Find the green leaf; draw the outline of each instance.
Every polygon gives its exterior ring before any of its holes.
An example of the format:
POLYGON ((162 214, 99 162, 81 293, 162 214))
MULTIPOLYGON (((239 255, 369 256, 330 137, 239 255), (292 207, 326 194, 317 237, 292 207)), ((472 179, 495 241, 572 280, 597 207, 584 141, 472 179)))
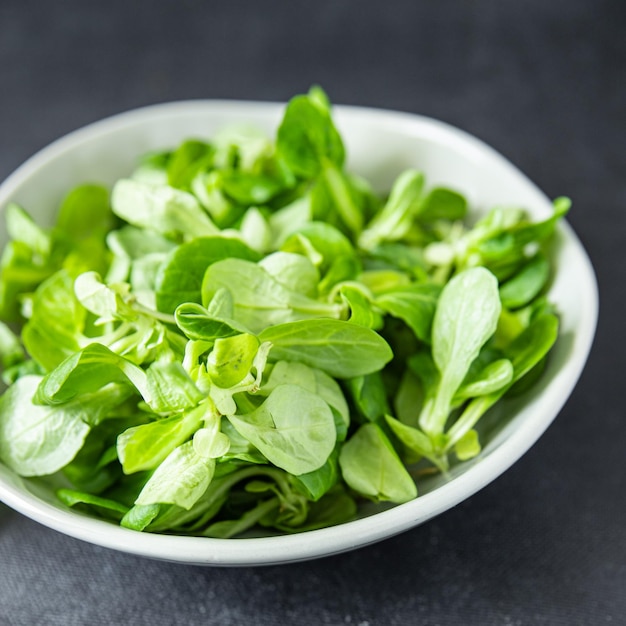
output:
POLYGON ((3 370, 22 362, 27 358, 18 336, 6 325, 0 321, 0 364, 3 370))
POLYGON ((189 441, 173 450, 154 472, 136 499, 135 504, 143 506, 155 504, 173 504, 188 510, 194 505, 207 489, 212 479, 215 468, 215 460, 199 457, 194 450, 193 442, 189 441))
POLYGON ((418 428, 405 424, 387 414, 385 417, 386 422, 395 436, 414 456, 414 460, 418 460, 423 457, 429 460, 441 471, 447 470, 447 461, 438 454, 430 437, 423 432, 418 428))
POLYGON ((247 331, 246 327, 230 319, 210 315, 209 311, 200 305, 192 303, 179 305, 175 312, 176 323, 189 339, 209 342, 213 342, 218 338, 224 338, 245 332, 247 331))
POLYGON ((403 239, 408 232, 420 208, 424 183, 424 175, 420 172, 413 170, 406 170, 395 181, 388 200, 384 207, 373 219, 359 236, 359 245, 366 250, 374 248, 383 241, 394 241, 403 239))
POLYGON ((304 95, 293 97, 287 106, 277 133, 277 149, 280 155, 294 173, 304 178, 314 178, 319 172, 325 159, 336 165, 341 167, 345 158, 345 153, 342 140, 333 123, 328 110, 325 106, 320 106, 318 99, 304 95))
POLYGON ((301 294, 307 297, 314 298, 317 296, 317 288, 320 278, 318 270, 308 258, 299 254, 278 251, 267 256, 258 263, 258 265, 285 287, 293 291, 301 294))
POLYGON ((59 489, 56 493, 57 497, 66 505, 72 507, 79 505, 87 505, 96 509, 103 509, 118 514, 118 519, 129 511, 129 507, 113 500, 97 496, 92 494, 65 488, 59 489))
POLYGON ((101 322, 105 322, 117 320, 134 320, 138 315, 125 300, 128 295, 128 284, 107 286, 96 272, 90 271, 79 275, 74 282, 74 291, 77 298, 83 307, 98 317, 101 322))
POLYGON ((201 293, 203 280, 207 268, 212 264, 218 261, 231 258, 245 259, 251 261, 258 261, 259 255, 243 243, 235 239, 218 236, 214 237, 197 237, 173 250, 163 264, 157 275, 155 288, 157 306, 160 311, 167 313, 173 313, 180 304, 187 303, 202 303, 202 297, 201 293))
POLYGON ((245 415, 229 415, 228 419, 238 432, 252 443, 273 464, 295 475, 305 474, 318 469, 325 463, 334 448, 336 440, 336 432, 332 412, 327 403, 318 396, 296 385, 278 385, 258 409, 245 415))
POLYGON ((349 322, 327 319, 290 322, 266 328, 259 335, 259 341, 272 343, 271 360, 283 360, 300 362, 323 371, 336 378, 350 378, 367 374, 380 370, 393 356, 391 349, 385 340, 373 330, 349 322))
POLYGON ((382 378, 380 372, 374 372, 367 375, 351 378, 346 381, 346 386, 350 394, 353 403, 357 411, 369 421, 374 422, 378 420, 390 411, 387 396, 387 392, 382 378))
POLYGON ((245 206, 264 205, 283 190, 284 182, 266 174, 256 174, 235 170, 225 170, 221 172, 221 181, 223 192, 235 201, 245 206))
POLYGON ((173 450, 186 441, 200 428, 207 409, 202 405, 186 413, 129 428, 120 434, 117 439, 117 453, 125 473, 129 474, 158 467, 173 450))
POLYGON ((534 257, 516 274, 511 278, 502 284, 500 288, 500 296, 503 306, 512 309, 521 307, 527 304, 537 296, 545 286, 549 278, 550 272, 550 264, 543 255, 539 254, 534 257))
POLYGON ((390 501, 396 503, 402 503, 414 499, 417 495, 417 489, 413 480, 407 471, 382 430, 375 424, 369 423, 362 426, 343 446, 340 453, 339 462, 344 480, 354 490, 367 497, 382 501, 390 501))
POLYGON ((51 253, 52 241, 50 234, 39 227, 28 213, 15 203, 9 203, 5 210, 6 229, 8 235, 12 240, 20 242, 24 244, 31 250, 33 254, 39 257, 39 262, 45 262, 51 253))
POLYGON ((338 440, 342 441, 345 439, 350 422, 350 412, 343 391, 336 381, 321 370, 312 368, 302 363, 286 361, 279 361, 273 365, 268 379, 258 392, 261 395, 267 395, 279 385, 287 384, 296 385, 321 397, 329 406, 333 412, 338 440))
POLYGON ((465 379, 462 385, 457 391, 454 398, 454 404, 459 403, 469 398, 489 394, 499 390, 507 385, 513 380, 514 370, 512 363, 507 359, 498 359, 488 364, 473 376, 465 379))
POLYGON ((214 148, 210 144, 200 140, 193 139, 189 139, 180 144, 177 148, 169 157, 167 163, 167 180, 170 185, 182 189, 188 189, 193 179, 199 171, 207 170, 213 163, 214 148))
POLYGON ((204 531, 203 535, 209 537, 215 538, 228 539, 240 534, 252 527, 264 517, 280 506, 280 502, 279 498, 275 497, 267 500, 262 500, 254 507, 242 514, 240 518, 232 520, 223 520, 213 523, 204 531))
POLYGON ((324 496, 337 482, 339 478, 338 457, 338 451, 335 449, 323 466, 314 471, 303 474, 296 477, 296 481, 300 483, 305 492, 307 498, 315 502, 324 496))
POLYGON ((477 456, 481 452, 481 447, 477 431, 471 429, 462 438, 457 441, 454 447, 455 452, 459 460, 462 461, 468 460, 477 456))
POLYGON ((90 428, 83 418, 88 408, 79 403, 55 407, 34 404, 32 399, 41 381, 41 377, 25 376, 16 381, 0 399, 0 460, 21 476, 41 476, 51 474, 59 470, 71 461, 82 447, 90 428))
POLYGON ((242 381, 249 373, 260 345, 259 340, 253 335, 246 333, 229 337, 216 339, 213 349, 207 358, 207 371, 213 383, 225 389, 233 387, 242 381))
POLYGON ((92 344, 70 356, 57 367, 43 378, 36 393, 36 401, 41 404, 62 404, 86 394, 92 393, 113 382, 132 384, 148 403, 151 399, 147 382, 146 375, 142 369, 126 359, 112 352, 106 347, 100 344, 92 344))
POLYGON ((559 322, 557 315, 546 313, 535 318, 529 325, 505 350, 506 357, 512 361, 514 372, 512 383, 517 382, 545 357, 554 344, 558 336, 559 322))
POLYGON ((112 206, 114 213, 132 225, 165 234, 180 234, 192 237, 216 235, 220 232, 200 206, 195 196, 187 192, 168 186, 148 184, 128 179, 122 179, 115 184, 112 194, 112 206))
POLYGON ((467 201, 464 196, 453 190, 441 187, 431 190, 422 201, 419 210, 418 216, 421 221, 450 220, 450 221, 461 220, 466 216, 467 210, 467 201))
POLYGON ((159 514, 162 507, 158 503, 144 506, 136 505, 130 508, 130 509, 122 519, 120 523, 121 526, 133 530, 142 531, 149 526, 150 523, 156 519, 159 514))
POLYGON ((425 432, 435 435, 442 432, 449 415, 453 397, 466 375, 470 366, 485 343, 495 332, 501 308, 496 277, 484 268, 476 267, 465 271, 452 278, 443 289, 439 299, 433 323, 432 334, 432 353, 434 361, 440 373, 440 379, 436 395, 428 411, 424 411, 420 417, 420 425, 425 432))
POLYGON ((302 532, 324 528, 344 523, 353 520, 357 515, 358 509, 355 500, 342 489, 331 489, 331 491, 325 494, 317 502, 312 502, 309 508, 308 514, 305 522, 295 528, 291 528, 281 525, 275 526, 283 532, 302 532))
POLYGON ((510 344, 505 352, 505 356, 510 360, 513 366, 513 377, 509 383, 490 394, 478 397, 469 402, 459 419, 449 428, 447 449, 454 445, 464 437, 474 426, 484 414, 491 407, 516 383, 529 373, 545 358, 557 339, 559 323, 557 316, 550 314, 542 314, 532 321, 530 325, 510 344))
POLYGON ((371 295, 362 288, 353 284, 348 283, 340 286, 338 290, 341 296, 350 308, 349 322, 368 328, 379 329, 383 326, 382 315, 373 309, 371 301, 371 295))
POLYGON ((176 243, 158 233, 137 228, 133 226, 126 226, 121 229, 109 232, 106 238, 107 246, 114 256, 105 278, 105 283, 118 283, 128 281, 133 270, 133 266, 146 257, 150 256, 160 258, 177 247, 176 243))
POLYGON ((324 272, 328 271, 336 258, 355 256, 355 250, 347 237, 336 228, 323 222, 313 221, 304 224, 294 230, 281 246, 281 250, 305 255, 324 272), (312 258, 310 252, 311 248, 317 256, 316 261, 312 258))
POLYGON ((341 307, 309 298, 283 285, 259 265, 249 261, 233 258, 214 263, 207 269, 202 287, 202 299, 205 306, 209 303, 216 292, 225 288, 232 292, 234 303, 234 319, 247 327, 253 332, 259 332, 268 326, 296 320, 318 317, 340 317, 341 307))
POLYGON ((73 280, 66 271, 62 270, 49 277, 39 288, 32 301, 32 310, 30 318, 23 330, 22 337, 25 346, 31 357, 49 371, 80 349, 86 313, 74 295, 73 280))
POLYGON ((429 343, 431 336, 431 329, 439 295, 442 289, 438 286, 431 284, 415 284, 408 287, 402 287, 387 291, 375 298, 375 305, 387 313, 404 321, 420 340, 429 343))
POLYGON ((150 408, 157 413, 164 414, 188 409, 197 405, 205 397, 195 385, 183 367, 179 362, 157 362, 151 364, 146 371, 146 382, 150 403, 150 408))
POLYGON ((19 321, 21 314, 21 296, 32 291, 55 271, 56 267, 51 266, 45 259, 37 259, 32 250, 28 245, 20 241, 10 241, 3 250, 0 260, 0 316, 7 321, 19 321))
POLYGON ((115 223, 115 218, 111 210, 108 190, 103 186, 91 184, 86 184, 74 188, 66 195, 60 207, 56 223, 56 227, 72 240, 86 239, 94 235, 103 237, 105 233, 112 229, 115 223))
POLYGON ((363 223, 363 208, 360 204, 361 198, 352 185, 351 179, 338 167, 331 163, 325 161, 319 177, 312 193, 312 203, 314 215, 318 220, 320 216, 327 221, 335 222, 355 236, 362 231, 363 223))

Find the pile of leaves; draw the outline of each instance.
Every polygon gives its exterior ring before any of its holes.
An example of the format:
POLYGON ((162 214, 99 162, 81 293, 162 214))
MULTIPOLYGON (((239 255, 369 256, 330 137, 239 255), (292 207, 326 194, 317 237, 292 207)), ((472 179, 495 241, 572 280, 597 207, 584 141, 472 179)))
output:
POLYGON ((23 477, 54 475, 60 500, 136 530, 233 538, 257 525, 286 533, 320 528, 353 519, 360 499, 403 503, 416 497, 419 471, 447 471, 450 465, 477 456, 482 448, 476 423, 498 400, 534 382, 558 333, 558 319, 546 296, 551 274, 549 243, 557 223, 569 209, 568 199, 557 199, 552 217, 534 223, 522 207, 496 207, 470 226, 467 201, 457 190, 429 186, 421 171, 402 171, 386 196, 375 192, 366 181, 345 170, 345 146, 332 118, 331 104, 319 87, 289 101, 274 139, 248 127, 227 128, 209 140, 189 139, 174 149, 144 157, 135 170, 111 189, 87 183, 68 192, 52 229, 40 228, 19 205, 9 204, 5 213, 10 240, 0 261, 0 352, 7 389, 0 400, 0 460, 23 477))

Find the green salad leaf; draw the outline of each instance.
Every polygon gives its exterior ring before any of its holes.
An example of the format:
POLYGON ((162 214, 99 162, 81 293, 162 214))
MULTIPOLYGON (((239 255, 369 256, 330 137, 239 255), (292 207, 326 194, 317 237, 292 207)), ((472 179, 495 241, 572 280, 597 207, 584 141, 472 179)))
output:
POLYGON ((554 271, 551 239, 571 205, 567 198, 556 198, 552 215, 535 222, 521 206, 496 206, 477 216, 460 190, 430 184, 423 171, 401 170, 385 194, 348 169, 348 152, 328 97, 319 86, 290 100, 273 137, 244 124, 222 129, 212 137, 195 136, 142 157, 135 168, 110 188, 89 182, 68 191, 50 228, 35 223, 26 208, 10 202, 4 212, 9 240, 0 258, 0 365, 6 389, 0 396, 0 461, 20 476, 50 479, 61 503, 136 531, 228 538, 259 532, 296 533, 353 520, 363 500, 400 504, 416 498, 421 477, 481 456, 499 414, 490 410, 514 394, 523 394, 539 380, 559 332, 559 316, 549 298, 554 271))

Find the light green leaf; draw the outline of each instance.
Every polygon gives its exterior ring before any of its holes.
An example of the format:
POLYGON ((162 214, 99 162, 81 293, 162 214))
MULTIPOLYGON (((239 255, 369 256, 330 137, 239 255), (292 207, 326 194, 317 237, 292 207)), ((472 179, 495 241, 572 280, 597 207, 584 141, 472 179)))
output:
POLYGON ((125 473, 129 474, 144 470, 149 470, 157 468, 173 450, 186 441, 200 428, 207 409, 205 406, 200 406, 184 414, 162 419, 130 428, 121 433, 117 439, 117 453, 125 473))
POLYGON ((296 385, 278 385, 260 407, 251 413, 244 415, 229 415, 228 419, 238 432, 247 439, 273 464, 295 475, 311 472, 321 467, 326 461, 334 448, 336 440, 336 431, 332 412, 327 403, 318 396, 296 385))
POLYGON ((67 272, 61 270, 50 277, 39 287, 32 301, 32 311, 29 322, 25 326, 22 333, 24 344, 29 354, 47 370, 53 369, 62 361, 80 349, 83 338, 82 333, 85 322, 86 312, 74 295, 73 280, 67 272))
POLYGON ((154 185, 128 179, 122 179, 115 184, 112 194, 112 206, 114 213, 132 225, 166 234, 176 233, 192 237, 218 235, 219 230, 202 209, 195 197, 191 194, 169 186, 154 185))
POLYGON ((413 170, 406 170, 395 181, 388 200, 383 208, 368 225, 359 236, 359 245, 365 249, 373 249, 383 241, 394 241, 402 239, 408 232, 419 210, 424 184, 424 175, 420 172, 413 170))
POLYGON ((465 461, 475 457, 480 453, 481 447, 477 431, 472 429, 468 431, 465 435, 456 442, 454 449, 457 456, 460 461, 465 461))
POLYGON ((268 326, 296 320, 320 317, 340 317, 342 307, 309 298, 283 285, 260 266, 249 261, 233 258, 214 263, 207 269, 202 286, 202 299, 205 307, 219 289, 227 288, 233 295, 235 320, 243 324, 253 332, 259 332, 268 326))
POLYGON ((187 373, 179 362, 157 362, 151 364, 146 371, 146 381, 148 393, 150 400, 150 408, 157 413, 164 414, 188 409, 197 405, 204 397, 195 385, 187 373))
POLYGON ((260 345, 259 340, 253 335, 247 333, 224 338, 219 338, 215 340, 214 348, 210 353, 207 360, 207 372, 211 378, 212 382, 218 386, 226 389, 234 386, 241 382, 249 373, 260 345))
POLYGON ((66 403, 85 394, 92 393, 113 382, 132 384, 148 403, 152 400, 147 382, 146 375, 142 369, 123 357, 119 356, 101 344, 92 344, 71 355, 56 368, 44 377, 37 391, 36 402, 54 405, 66 403))
POLYGON ((55 407, 34 404, 32 399, 41 381, 41 377, 25 376, 15 382, 0 399, 0 460, 21 476, 39 476, 51 474, 59 470, 71 461, 82 447, 90 428, 83 418, 88 408, 79 403, 55 407))
POLYGON ((270 357, 274 359, 300 362, 323 371, 336 378, 351 378, 380 370, 393 356, 391 349, 385 340, 375 331, 349 322, 327 319, 297 321, 278 325, 267 328, 259 334, 259 341, 270 342, 272 346, 270 357))
POLYGON ((154 504, 173 504, 188 510, 195 504, 208 488, 215 470, 215 461, 211 459, 205 459, 197 455, 193 446, 193 442, 189 441, 174 449, 154 472, 136 499, 135 504, 143 506, 154 504))
POLYGON ((401 503, 414 499, 417 495, 417 489, 415 483, 409 474, 383 432, 376 424, 371 423, 363 425, 343 446, 340 453, 339 462, 344 480, 353 489, 363 495, 377 500, 401 503))
POLYGON ((470 366, 485 343, 495 332, 501 308, 496 277, 484 268, 478 267, 464 271, 450 280, 443 289, 438 302, 432 329, 432 355, 440 375, 437 392, 433 402, 420 417, 420 426, 427 433, 435 435, 442 433, 449 414, 453 397, 466 375, 470 366))

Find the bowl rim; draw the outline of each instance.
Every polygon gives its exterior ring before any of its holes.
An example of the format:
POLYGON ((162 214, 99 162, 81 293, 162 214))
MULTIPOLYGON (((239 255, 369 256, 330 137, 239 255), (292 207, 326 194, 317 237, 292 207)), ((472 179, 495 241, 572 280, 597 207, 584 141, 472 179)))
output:
MULTIPOLYGON (((13 473, 0 464, 0 500, 20 513, 50 528, 75 538, 105 547, 156 559, 189 564, 227 566, 271 565, 302 561, 337 554, 368 545, 401 533, 455 506, 492 482, 524 455, 554 420, 568 399, 584 369, 594 339, 598 316, 598 286, 591 263, 579 239, 566 221, 558 227, 578 258, 581 272, 577 279, 586 296, 581 310, 574 353, 558 374, 559 382, 542 391, 542 410, 531 415, 491 452, 444 484, 412 501, 336 526, 294 534, 256 538, 222 539, 141 533, 72 511, 55 507, 19 485, 21 480, 8 480, 6 476, 13 473)), ((83 126, 55 140, 32 155, 0 184, 0 210, 29 177, 48 162, 98 137, 132 126, 139 120, 146 121, 178 114, 236 109, 274 116, 284 108, 284 103, 251 100, 197 99, 152 104, 116 114, 83 126)), ((445 122, 418 114, 370 107, 334 105, 338 123, 346 116, 372 118, 380 125, 406 125, 407 133, 457 146, 494 160, 519 178, 543 203, 552 204, 543 192, 518 168, 499 152, 478 138, 445 122)))

